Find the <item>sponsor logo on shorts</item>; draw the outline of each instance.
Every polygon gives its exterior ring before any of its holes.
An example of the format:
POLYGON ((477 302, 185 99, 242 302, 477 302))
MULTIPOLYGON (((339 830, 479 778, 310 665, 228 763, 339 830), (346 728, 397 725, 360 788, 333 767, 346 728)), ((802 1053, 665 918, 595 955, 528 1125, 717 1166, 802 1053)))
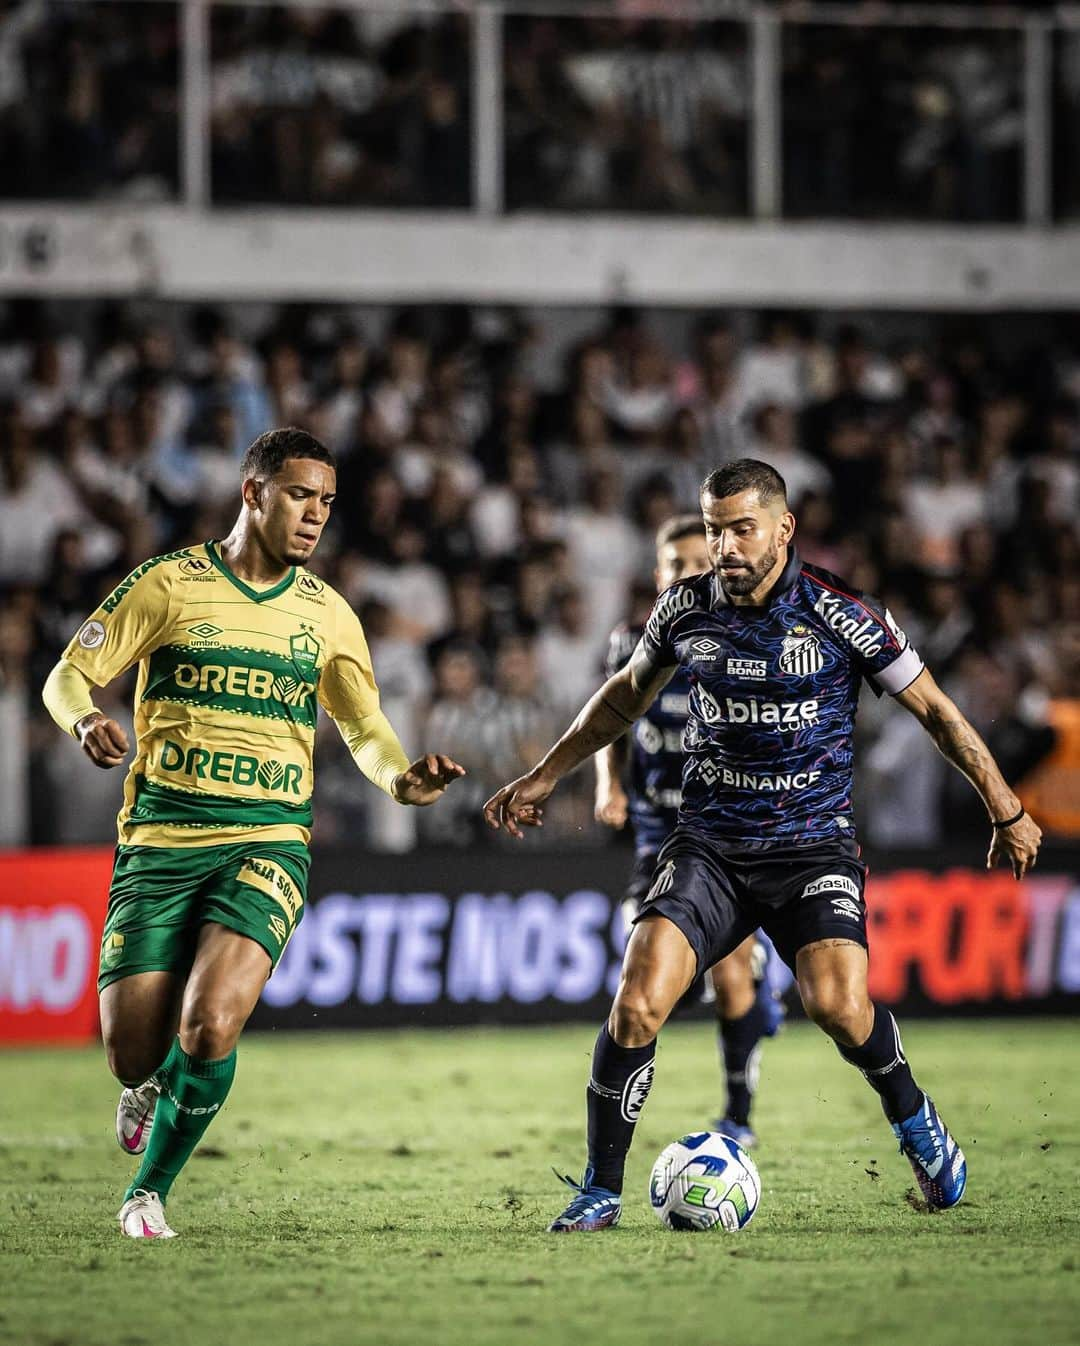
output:
POLYGON ((623 1089, 621 1099, 621 1115, 626 1122, 633 1123, 637 1121, 650 1091, 654 1076, 655 1060, 650 1060, 632 1074, 623 1089))
POLYGON ((85 649, 94 649, 98 647, 105 641, 106 633, 103 625, 99 620, 91 619, 84 623, 78 634, 78 644, 85 649))
POLYGON ((123 954, 125 945, 125 937, 123 933, 118 931, 113 931, 105 937, 102 944, 101 957, 100 961, 102 969, 108 971, 114 969, 119 962, 123 954))
POLYGON ((857 883, 847 876, 842 874, 827 874, 807 884, 800 897, 805 899, 831 892, 838 892, 846 894, 857 904, 860 898, 860 892, 857 883))
POLYGON ((249 857, 244 862, 237 874, 237 881, 257 889, 273 899, 287 914, 290 925, 295 924, 299 912, 304 902, 288 875, 273 863, 261 858, 249 857))
POLYGON ((858 903, 852 899, 844 897, 831 899, 831 906, 836 914, 847 917, 858 922, 861 918, 861 910, 858 903))
POLYGON ((280 917, 276 915, 272 915, 269 919, 268 928, 275 937, 279 946, 283 945, 288 934, 288 927, 285 921, 280 917))
POLYGON ((765 680, 767 673, 767 661, 763 659, 739 658, 729 658, 726 662, 726 670, 727 676, 746 680, 765 680))
POLYGON ((244 786, 260 785, 265 789, 300 795, 300 784, 304 768, 296 763, 282 763, 274 759, 260 759, 250 754, 207 750, 201 747, 191 747, 186 750, 172 740, 164 740, 158 765, 161 771, 189 776, 197 779, 244 786))

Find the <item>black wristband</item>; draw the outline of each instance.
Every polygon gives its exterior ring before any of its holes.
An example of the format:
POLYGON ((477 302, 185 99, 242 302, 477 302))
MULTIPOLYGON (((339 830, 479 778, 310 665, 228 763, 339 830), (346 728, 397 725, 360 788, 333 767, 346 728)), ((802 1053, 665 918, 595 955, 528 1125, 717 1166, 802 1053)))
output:
POLYGON ((992 826, 995 830, 1008 828, 1014 825, 1022 819, 1025 815, 1026 811, 1022 806, 1020 810, 1014 817, 1001 821, 992 821, 992 826))

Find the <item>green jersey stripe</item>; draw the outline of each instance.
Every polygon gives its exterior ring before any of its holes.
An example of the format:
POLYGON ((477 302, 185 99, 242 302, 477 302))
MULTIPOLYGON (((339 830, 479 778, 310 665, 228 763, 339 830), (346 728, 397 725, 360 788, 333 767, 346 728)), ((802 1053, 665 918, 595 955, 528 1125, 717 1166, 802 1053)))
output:
POLYGON ((319 672, 309 663, 264 651, 231 647, 198 648, 184 645, 165 645, 151 652, 142 701, 168 702, 285 721, 314 731, 317 715, 316 687, 319 672))
POLYGON ((288 825, 310 828, 312 823, 311 799, 299 804, 221 796, 172 788, 138 775, 135 781, 135 802, 128 821, 132 825, 147 824, 215 828, 222 828, 288 825))

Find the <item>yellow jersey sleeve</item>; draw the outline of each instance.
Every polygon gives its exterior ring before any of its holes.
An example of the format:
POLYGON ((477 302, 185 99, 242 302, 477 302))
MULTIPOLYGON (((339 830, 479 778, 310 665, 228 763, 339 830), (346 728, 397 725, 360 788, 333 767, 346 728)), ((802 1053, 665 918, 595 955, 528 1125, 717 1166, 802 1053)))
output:
POLYGON ((335 720, 356 720, 372 715, 379 710, 379 695, 367 643, 360 621, 345 601, 339 598, 337 604, 337 619, 334 643, 320 676, 318 686, 318 701, 335 720))
POLYGON ((73 665, 97 686, 103 686, 135 664, 154 648, 168 628, 172 587, 167 568, 159 563, 174 558, 170 556, 151 559, 132 572, 83 623, 63 653, 63 658, 73 665))

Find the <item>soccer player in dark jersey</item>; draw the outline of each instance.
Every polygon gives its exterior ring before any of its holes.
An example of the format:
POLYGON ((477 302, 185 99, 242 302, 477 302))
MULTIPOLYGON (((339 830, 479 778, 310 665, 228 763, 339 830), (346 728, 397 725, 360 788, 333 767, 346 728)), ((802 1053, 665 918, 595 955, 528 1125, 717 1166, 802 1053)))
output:
POLYGON ((874 1088, 929 1206, 946 1209, 961 1200, 966 1182, 966 1161, 930 1099, 916 1084, 891 1013, 868 998, 865 882, 852 820, 852 737, 860 683, 893 696, 923 725, 945 757, 968 778, 986 807, 992 834, 986 865, 1007 860, 1019 880, 1035 863, 1041 838, 978 734, 938 685, 887 610, 834 575, 799 561, 783 479, 770 466, 744 458, 709 473, 700 493, 712 572, 673 584, 658 597, 630 664, 601 687, 562 737, 530 772, 500 789, 484 806, 488 823, 515 836, 539 821, 539 807, 566 773, 619 736, 649 707, 680 665, 691 678, 680 822, 659 853, 654 880, 630 937, 611 1014, 597 1036, 588 1091, 588 1162, 572 1201, 551 1226, 552 1231, 591 1231, 613 1226, 619 1220, 624 1161, 653 1077, 656 1035, 699 971, 714 965, 760 925, 794 973, 806 1011, 874 1088))
MULTIPOLYGON (((683 737, 688 719, 689 676, 681 667, 630 731, 596 754, 596 818, 606 825, 621 829, 629 819, 635 842, 635 861, 623 904, 628 922, 633 922, 652 883, 657 855, 665 839, 674 830, 682 797, 683 737)), ((752 1147, 757 1139, 750 1125, 750 1112, 757 1085, 761 1038, 776 1033, 784 1013, 764 974, 767 949, 751 934, 733 952, 710 969, 718 1023, 720 1057, 724 1067, 726 1094, 725 1113, 713 1123, 713 1129, 736 1139, 743 1147, 752 1147)), ((710 570, 702 516, 687 514, 669 519, 657 533, 655 579, 660 593, 677 581, 710 570)), ((608 677, 624 668, 641 638, 643 627, 623 623, 612 632, 606 664, 608 677)))

